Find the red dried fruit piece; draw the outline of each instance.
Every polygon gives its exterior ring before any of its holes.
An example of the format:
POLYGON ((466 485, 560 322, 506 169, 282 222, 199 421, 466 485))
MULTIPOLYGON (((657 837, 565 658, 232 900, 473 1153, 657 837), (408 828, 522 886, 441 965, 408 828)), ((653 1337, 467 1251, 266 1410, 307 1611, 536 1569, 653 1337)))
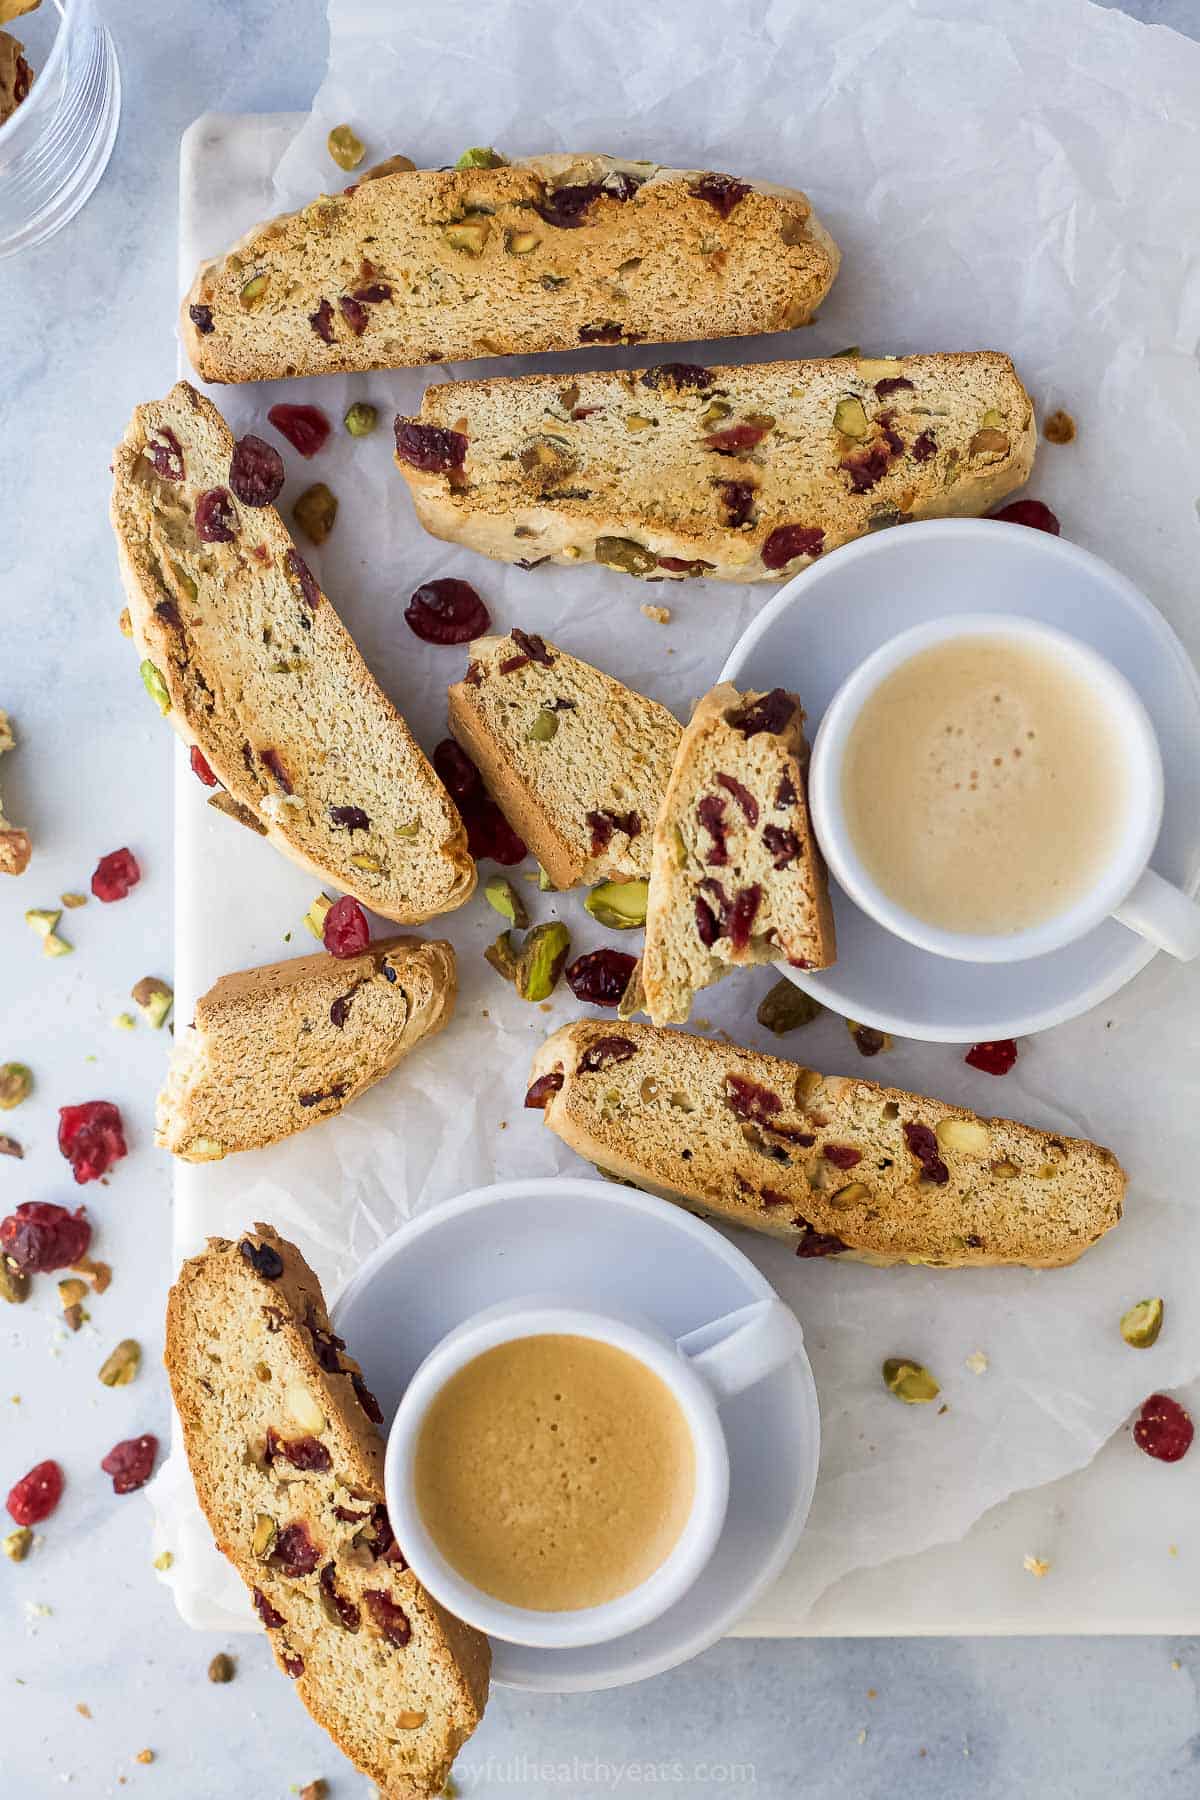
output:
POLYGON ((656 390, 665 386, 680 389, 694 388, 702 390, 711 388, 714 378, 710 370, 700 365, 673 362, 654 366, 644 371, 640 378, 641 384, 656 390))
POLYGON ((392 287, 384 283, 375 283, 354 291, 352 298, 356 302, 363 305, 371 305, 380 303, 391 298, 393 291, 392 287))
POLYGON ((328 808, 331 821, 335 826, 343 827, 352 833, 359 830, 366 830, 370 828, 370 819, 364 810, 355 806, 332 806, 328 808))
POLYGON ((915 391, 912 381, 902 376, 883 378, 874 384, 876 394, 879 400, 883 400, 902 390, 915 391))
POLYGON ((236 498, 245 505, 257 508, 272 504, 284 486, 285 473, 283 461, 277 450, 256 435, 248 434, 236 443, 230 467, 230 485, 236 498))
POLYGON ((837 1168, 847 1170, 862 1160, 862 1152, 851 1146, 827 1142, 822 1148, 822 1156, 837 1168))
POLYGON ((702 897, 697 897, 694 908, 694 914, 697 934, 705 948, 711 948, 716 941, 719 934, 718 919, 709 905, 702 897))
POLYGON ((790 1197, 776 1190, 769 1188, 759 1189, 759 1196, 764 1206, 769 1207, 779 1205, 788 1205, 792 1203, 790 1197))
POLYGON ((315 406, 286 403, 279 403, 269 409, 267 416, 272 426, 283 435, 302 457, 308 459, 315 455, 327 442, 331 429, 330 421, 324 412, 315 406))
POLYGON ((564 1082, 564 1077, 561 1071, 552 1071, 536 1079, 526 1092, 524 1104, 527 1108, 544 1110, 552 1095, 562 1089, 564 1082))
POLYGON ((309 1108, 327 1100, 339 1100, 343 1098, 347 1090, 348 1083, 336 1083, 325 1089, 299 1093, 297 1097, 298 1103, 302 1108, 309 1108))
POLYGON ((584 1052, 577 1065, 580 1073, 593 1073, 630 1059, 636 1052, 636 1045, 626 1037, 613 1035, 599 1039, 584 1052))
POLYGON ((397 459, 420 470, 428 472, 450 472, 463 468, 469 441, 464 434, 448 429, 423 425, 416 421, 397 416, 394 427, 397 459))
POLYGON ((587 1004, 615 1008, 620 1002, 636 964, 636 958, 630 954, 604 948, 580 956, 565 969, 565 977, 576 998, 587 1004))
POLYGON ((338 307, 354 335, 361 336, 366 328, 369 317, 366 306, 353 297, 344 295, 339 297, 338 307))
POLYGON ((354 990, 335 998, 330 1007, 329 1016, 331 1024, 338 1029, 343 1029, 350 1012, 354 990))
POLYGON ((140 1489, 150 1479, 158 1447, 158 1438, 150 1433, 136 1438, 120 1442, 101 1460, 101 1469, 112 1477, 114 1494, 121 1495, 140 1489))
POLYGON ((776 1115, 782 1110, 783 1102, 775 1092, 751 1079, 728 1073, 725 1078, 726 1094, 726 1105, 738 1118, 761 1124, 770 1124, 776 1115))
POLYGON ((362 1409, 368 1418, 377 1425, 383 1423, 383 1414, 382 1409, 376 1397, 366 1385, 361 1375, 351 1371, 351 1385, 362 1409))
POLYGON ((736 950, 745 949, 749 944, 755 919, 761 903, 762 893, 760 884, 751 884, 736 893, 729 921, 729 936, 732 947, 736 950))
POLYGON ((1017 524, 1044 531, 1054 535, 1061 535, 1061 525, 1056 515, 1043 502, 1026 499, 1011 503, 990 516, 997 520, 1017 524))
POLYGON ((890 409, 877 415, 876 422, 880 428, 885 441, 893 457, 901 455, 905 447, 903 439, 893 427, 894 411, 890 409))
POLYGON ((619 815, 606 810, 587 812, 584 818, 591 831, 591 854, 595 856, 601 854, 611 841, 615 831, 621 831, 631 839, 636 838, 641 832, 640 816, 634 811, 619 815))
MULTIPOLYGON (((303 1658, 299 1655, 284 1651, 281 1656, 282 1664, 286 1673, 293 1679, 297 1679, 305 1673, 305 1664, 303 1658)), ((279 1623, 283 1622, 278 1615, 274 1615, 279 1623)))
POLYGON ((718 795, 707 795, 702 797, 697 806, 697 816, 699 824, 712 838, 711 848, 703 860, 709 866, 726 866, 729 861, 727 846, 727 830, 725 820, 725 801, 718 795))
POLYGON ((744 707, 727 715, 727 722, 742 733, 748 739, 761 732, 780 735, 793 716, 796 704, 793 696, 783 689, 775 688, 744 707))
POLYGON ((756 488, 749 482, 721 481, 716 484, 725 513, 725 523, 732 528, 736 528, 750 521, 753 512, 756 488))
POLYGON ((444 645, 465 643, 484 634, 491 624, 488 609, 474 588, 467 581, 451 578, 440 578, 421 585, 413 594, 404 615, 411 630, 423 641, 444 645))
POLYGON ((770 427, 743 422, 705 436, 702 441, 705 448, 722 455, 732 455, 755 447, 767 434, 770 427))
POLYGON ((365 1543, 376 1559, 382 1558, 401 1569, 407 1568, 407 1561, 395 1540, 385 1504, 379 1503, 372 1508, 370 1529, 358 1535, 358 1540, 365 1543))
POLYGON ((350 958, 363 952, 370 943, 370 927, 361 905, 350 896, 344 896, 332 905, 326 914, 323 927, 323 942, 327 951, 339 958, 350 958))
POLYGON ((100 1178, 117 1162, 126 1156, 127 1149, 120 1112, 113 1103, 101 1100, 61 1107, 59 1111, 58 1146, 62 1154, 72 1165, 75 1181, 80 1184, 100 1178))
POLYGON ((201 493, 196 502, 194 518, 197 536, 203 543, 232 542, 236 535, 237 522, 230 495, 226 489, 218 487, 201 493))
POLYGON ((460 806, 483 793, 482 779, 477 768, 469 757, 454 740, 449 738, 437 744, 432 759, 434 768, 450 795, 460 806))
POLYGON ((1185 1456, 1193 1441, 1194 1427, 1190 1416, 1180 1404, 1168 1395, 1155 1392, 1142 1405, 1139 1417, 1133 1428, 1133 1438, 1138 1447, 1154 1459, 1166 1462, 1177 1462, 1185 1456))
MULTIPOLYGON (((283 1626, 285 1622, 283 1617, 272 1605, 259 1588, 255 1587, 252 1591, 253 1604, 267 1630, 277 1629, 283 1626)), ((301 1673, 304 1666, 301 1662, 301 1673)))
POLYGON ((936 439, 930 431, 924 430, 915 439, 912 448, 913 459, 920 464, 929 460, 936 454, 937 446, 936 439))
POLYGON ((763 842, 773 859, 773 867, 777 870, 781 870, 789 866, 798 859, 801 853, 801 845, 798 835, 792 830, 768 823, 763 832, 763 842))
POLYGON ((966 1053, 964 1060, 968 1065, 994 1076, 1004 1076, 1016 1062, 1018 1054, 1016 1043, 1011 1040, 984 1041, 975 1045, 966 1053))
POLYGON ((618 343, 623 340, 631 343, 638 341, 642 333, 626 333, 621 324, 615 321, 604 321, 581 327, 578 334, 579 341, 583 343, 618 343))
POLYGON ((791 561, 801 556, 817 557, 823 552, 824 529, 797 525, 783 525, 772 530, 764 542, 761 554, 764 566, 771 569, 782 569, 791 561))
POLYGON ((140 879, 141 873, 139 865, 132 852, 125 846, 101 858, 91 879, 91 890, 94 896, 106 903, 124 899, 140 879))
POLYGON ((715 935, 723 935, 727 929, 731 908, 730 900, 721 882, 715 878, 709 877, 700 882, 701 891, 711 896, 715 935))
POLYGON ((270 1554, 270 1564, 287 1577, 296 1579, 312 1574, 323 1552, 313 1541, 305 1523, 296 1521, 279 1531, 270 1554))
POLYGON ((567 229, 578 228, 584 224, 586 212, 603 191, 601 183, 563 185, 547 192, 540 203, 536 203, 536 210, 547 223, 558 228, 567 229))
POLYGON ((304 559, 296 549, 292 548, 287 553, 285 559, 286 566, 297 582, 305 601, 312 610, 317 609, 321 596, 319 585, 304 559))
POLYGON ((81 1206, 73 1214, 59 1204, 43 1202, 26 1202, 18 1206, 15 1212, 0 1221, 0 1251, 14 1263, 21 1274, 42 1273, 76 1265, 87 1252, 91 1239, 91 1227, 81 1206))
POLYGON ((330 1562, 322 1568, 319 1578, 320 1589, 329 1602, 341 1625, 347 1630, 358 1631, 361 1620, 360 1610, 355 1604, 338 1592, 336 1585, 334 1564, 330 1562))
POLYGON ((748 823, 752 826, 757 825, 759 813, 758 801, 739 780, 724 773, 718 773, 715 778, 718 784, 728 792, 738 803, 748 823))
POLYGON ((276 1281, 284 1272, 283 1258, 271 1244, 256 1244, 248 1237, 239 1242, 239 1250, 242 1257, 261 1278, 268 1281, 276 1281))
POLYGON ((342 1366, 338 1352, 345 1348, 345 1341, 336 1334, 320 1325, 315 1309, 310 1302, 306 1309, 305 1326, 309 1334, 317 1361, 326 1372, 342 1373, 342 1366))
POLYGON ((182 481, 185 475, 185 463, 182 448, 176 435, 169 427, 159 425, 148 438, 146 448, 147 454, 157 474, 165 480, 182 481))
POLYGON ((292 794, 293 788, 290 776, 278 752, 271 746, 260 751, 260 760, 285 794, 292 794))
POLYGON ((796 1255, 801 1258, 815 1258, 843 1253, 848 1249, 847 1245, 834 1234, 820 1233, 805 1221, 799 1220, 797 1222, 808 1226, 796 1249, 796 1255))
POLYGON ((484 796, 460 808, 468 838, 468 850, 476 860, 491 859, 503 866, 513 866, 524 860, 527 854, 527 846, 510 825, 497 805, 490 797, 484 796))
POLYGON ((877 442, 852 451, 842 458, 839 465, 850 477, 851 492, 862 493, 871 490, 887 471, 891 461, 891 450, 886 442, 877 442))
POLYGON ((936 1185, 945 1185, 949 1180, 949 1170, 939 1154, 936 1136, 931 1127, 919 1122, 906 1122, 903 1127, 903 1133, 908 1149, 921 1165, 922 1178, 936 1185))
POLYGON ((404 1647, 411 1639, 411 1625, 403 1609, 384 1592, 376 1590, 365 1590, 363 1598, 374 1621, 387 1641, 397 1647, 404 1647))
POLYGON ((712 570, 716 565, 701 559, 689 560, 673 557, 665 557, 659 556, 657 566, 669 572, 694 577, 701 577, 712 570))
POLYGON ((723 218, 727 218, 734 209, 751 191, 750 185, 726 174, 711 172, 705 174, 689 188, 690 196, 707 201, 723 218))
POLYGON ((781 778, 775 795, 774 806, 779 809, 795 804, 798 798, 797 791, 789 773, 785 771, 781 778))
POLYGON ((861 1025, 856 1027, 852 1034, 853 1040, 860 1054, 866 1057, 871 1057, 881 1052, 886 1046, 886 1038, 883 1033, 869 1026, 861 1025))
POLYGON ((60 1501, 64 1485, 63 1471, 56 1461, 48 1459, 35 1466, 10 1489, 7 1498, 7 1511, 18 1526, 29 1527, 41 1523, 53 1513, 60 1501))
POLYGON ((333 308, 328 298, 322 298, 316 310, 308 316, 311 329, 327 344, 334 343, 333 308))
POLYGON ((215 328, 211 310, 208 306, 200 304, 191 304, 188 309, 190 318, 200 335, 207 335, 213 332, 215 328))
POLYGON ((189 760, 192 771, 207 788, 214 788, 218 785, 217 780, 205 758, 197 746, 192 746, 189 753, 189 760))
POLYGON ((173 599, 164 599, 156 602, 154 608, 155 615, 176 630, 182 630, 183 622, 177 605, 173 599))
POLYGON ((554 659, 551 655, 545 642, 539 635, 526 633, 520 627, 513 627, 510 634, 513 641, 524 655, 532 662, 548 668, 553 666, 554 659))
POLYGON ((281 1455, 293 1468, 303 1472, 326 1472, 332 1465, 329 1451, 319 1440, 311 1436, 290 1440, 285 1440, 268 1430, 268 1460, 273 1460, 276 1454, 281 1455))

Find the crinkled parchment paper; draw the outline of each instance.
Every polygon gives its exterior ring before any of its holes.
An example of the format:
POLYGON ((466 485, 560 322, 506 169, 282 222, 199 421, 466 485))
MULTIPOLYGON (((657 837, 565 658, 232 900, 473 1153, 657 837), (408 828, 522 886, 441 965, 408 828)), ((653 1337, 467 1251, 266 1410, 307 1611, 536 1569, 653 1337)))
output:
MULTIPOLYGON (((323 147, 330 126, 352 122, 373 162, 399 150, 434 166, 479 143, 518 152, 591 148, 766 177, 806 188, 843 248, 843 271, 817 325, 801 333, 671 353, 706 361, 827 353, 855 343, 871 353, 990 347, 1011 351, 1042 415, 1063 405, 1080 425, 1071 447, 1043 446, 1030 490, 1055 506, 1068 536, 1107 557, 1143 586, 1195 653, 1200 445, 1196 351, 1200 319, 1200 46, 1075 0, 995 0, 986 8, 895 0, 817 6, 802 0, 606 0, 605 5, 331 0, 331 70, 276 176, 279 207, 345 184, 323 147)), ((861 1064, 841 1021, 827 1017, 780 1044, 754 1023, 767 972, 730 981, 697 1006, 714 1027, 833 1072, 860 1072, 1113 1145, 1132 1174, 1125 1223, 1075 1267, 1062 1272, 873 1270, 792 1258, 783 1247, 738 1238, 804 1320, 820 1394, 825 1450, 812 1520, 770 1612, 796 1618, 842 1573, 958 1537, 998 1499, 1085 1465, 1152 1387, 1174 1387, 1200 1372, 1200 1220, 1193 1163, 1200 1087, 1200 974, 1160 959, 1094 1015, 1025 1043, 1016 1070, 1001 1082, 969 1070, 955 1048, 901 1043, 874 1064, 861 1064), (917 1356, 938 1374, 949 1409, 901 1407, 881 1389, 879 1364, 892 1353, 917 1356), (1141 1356, 1122 1345, 1116 1321, 1135 1298, 1166 1294, 1169 1322, 1157 1349, 1141 1356), (990 1366, 977 1376, 964 1360, 981 1348, 990 1366)), ((519 1003, 481 959, 500 922, 479 896, 442 928, 460 953, 461 1000, 453 1027, 342 1118, 280 1146, 189 1174, 180 1194, 185 1243, 263 1216, 300 1239, 333 1290, 398 1222, 465 1187, 518 1173, 586 1172, 521 1104, 529 1058, 543 1035, 578 1010, 564 989, 546 1011, 519 1003)), ((420 645, 400 615, 418 581, 452 573, 478 584, 498 626, 534 628, 686 714, 770 589, 696 583, 643 587, 605 569, 517 571, 424 537, 390 458, 390 415, 416 409, 424 383, 501 367, 476 365, 289 384, 286 397, 318 400, 338 420, 350 397, 372 398, 385 425, 364 444, 342 434, 313 466, 290 455, 286 501, 319 474, 341 500, 336 530, 314 562, 376 673, 430 749, 445 734, 445 687, 465 666, 464 652, 420 645), (642 602, 671 607, 666 627, 643 617, 642 602)), ((315 885, 219 820, 199 822, 216 895, 194 956, 200 980, 281 952, 315 885)), ((610 941, 573 900, 527 887, 535 917, 564 916, 577 952, 610 941)), ((258 427, 278 388, 218 391, 236 429, 258 427)), ((508 363, 504 369, 599 367, 646 358, 644 348, 508 363)), ((184 1537, 177 1463, 160 1492, 167 1536, 184 1537)), ((201 229, 203 251, 222 249, 231 225, 224 196, 201 229)), ((236 1594, 213 1555, 207 1597, 236 1594)))

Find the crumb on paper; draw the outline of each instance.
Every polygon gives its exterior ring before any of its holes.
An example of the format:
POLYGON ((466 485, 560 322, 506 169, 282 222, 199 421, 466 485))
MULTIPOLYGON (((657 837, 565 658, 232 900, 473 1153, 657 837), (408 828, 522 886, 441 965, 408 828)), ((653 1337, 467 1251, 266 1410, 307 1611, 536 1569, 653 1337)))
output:
POLYGON ((857 1734, 857 1742, 860 1746, 865 1744, 867 1740, 867 1729, 861 1728, 857 1734))
POLYGON ((1070 413, 1062 409, 1055 409, 1044 419, 1042 433, 1047 442, 1056 445, 1064 445, 1073 441, 1077 434, 1076 422, 1070 413))
POLYGON ((163 1572, 170 1570, 173 1565, 174 1559, 173 1553, 169 1550, 164 1550, 153 1560, 153 1566, 156 1571, 163 1572))
POLYGON ((1168 1554, 1173 1557, 1178 1557, 1178 1547, 1175 1543, 1168 1545, 1168 1554))
POLYGON ((1177 1672, 1181 1669, 1182 1665, 1180 1660, 1176 1658, 1171 1660, 1170 1666, 1172 1670, 1177 1672))
POLYGON ((134 1757, 135 1762, 145 1765, 151 1764, 155 1759, 155 1754, 153 1750, 149 1748, 143 1748, 134 1757))
POLYGON ((866 1690, 866 1697, 870 1700, 877 1698, 877 1690, 873 1687, 866 1690))
POLYGON ((90 1708, 85 1702, 78 1702, 75 1706, 76 1712, 85 1719, 91 1720, 93 1716, 90 1708))
POLYGON ((939 1407, 937 1416, 941 1416, 945 1414, 949 1411, 949 1407, 948 1403, 944 1402, 939 1407))
POLYGON ((653 622, 665 625, 671 620, 671 609, 665 606, 652 604, 641 604, 640 611, 645 617, 653 622))
POLYGON ((60 900, 63 906, 69 909, 75 909, 87 905, 87 895, 79 892, 70 891, 60 894, 60 900))
POLYGON ((1041 1559, 1028 1552, 1023 1559, 1023 1568, 1038 1580, 1042 1579, 1049 1573, 1052 1565, 1048 1560, 1041 1559))
POLYGON ((989 1360, 986 1354, 982 1349, 978 1349, 965 1359, 965 1365, 973 1374, 980 1376, 989 1369, 989 1360))

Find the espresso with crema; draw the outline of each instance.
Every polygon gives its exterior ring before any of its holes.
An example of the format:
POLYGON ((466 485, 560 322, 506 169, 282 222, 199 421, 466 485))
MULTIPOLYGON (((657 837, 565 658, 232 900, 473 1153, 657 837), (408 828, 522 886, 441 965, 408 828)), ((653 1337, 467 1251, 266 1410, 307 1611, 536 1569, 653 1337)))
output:
POLYGON ((936 928, 960 933, 1009 934, 1043 924, 1084 898, 1109 863, 1124 827, 1129 799, 1126 771, 1115 729, 1094 689, 1066 658, 1013 639, 965 636, 931 647, 894 670, 866 700, 849 737, 842 772, 842 798, 848 832, 869 875, 892 901, 936 928))
POLYGON ((536 1611, 570 1611, 609 1602, 642 1584, 669 1555, 691 1513, 695 1483, 694 1446, 684 1413, 666 1384, 639 1359, 607 1343, 577 1335, 549 1334, 515 1339, 481 1354, 455 1373, 435 1397, 419 1432, 414 1461, 415 1496, 423 1521, 440 1552, 462 1577, 496 1600, 536 1611))

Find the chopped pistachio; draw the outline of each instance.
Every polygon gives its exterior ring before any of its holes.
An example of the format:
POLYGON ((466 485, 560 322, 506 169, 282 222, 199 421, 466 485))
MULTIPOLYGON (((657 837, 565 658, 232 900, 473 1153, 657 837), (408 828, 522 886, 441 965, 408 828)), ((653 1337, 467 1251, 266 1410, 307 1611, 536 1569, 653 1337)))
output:
POLYGON ((254 310, 262 301, 266 293, 269 276, 265 273, 258 273, 246 282, 240 289, 239 300, 243 310, 254 310))
POLYGON ((700 424, 708 430, 730 415, 733 408, 726 402, 715 398, 708 405, 705 410, 700 416, 700 424))
POLYGON ((36 908, 25 910, 25 922, 36 934, 43 939, 55 930, 61 918, 61 909, 45 909, 36 908))
POLYGON ((984 412, 980 425, 985 428, 998 429, 1002 428, 1005 422, 1002 414, 996 408, 989 408, 984 412))
POLYGON ((272 1550, 277 1534, 277 1523, 268 1515, 259 1512, 256 1516, 252 1535, 251 1548, 252 1554, 258 1561, 266 1561, 272 1550))
POLYGON ((121 1012, 114 1017, 112 1023, 114 1029, 129 1031, 135 1029, 136 1022, 132 1014, 125 1012, 121 1012))
POLYGON ((684 868, 687 861, 687 845, 680 829, 676 824, 673 828, 672 845, 672 858, 674 866, 678 869, 684 868))
POLYGON ((834 414, 834 427, 845 435, 855 439, 865 438, 870 427, 860 398, 852 396, 838 401, 834 414))
POLYGON ((535 742, 544 743, 551 741, 556 735, 559 727, 559 717, 557 711, 543 707, 534 717, 527 734, 528 739, 535 742))
POLYGON ((14 1138, 6 1134, 0 1133, 0 1156, 9 1156, 19 1160, 23 1158, 24 1153, 21 1144, 14 1138))
POLYGON ((1139 1348, 1151 1347, 1157 1340, 1163 1323, 1164 1303, 1160 1297, 1140 1300, 1122 1316, 1120 1323, 1121 1336, 1129 1346, 1139 1348))
POLYGON ((939 1385, 924 1366, 905 1358, 889 1358, 882 1365, 882 1374, 885 1385, 892 1394, 907 1404, 921 1404, 930 1402, 936 1398, 940 1391, 939 1385))
POLYGON ((491 229, 486 219, 471 219, 450 223, 443 228, 443 238, 450 247, 472 257, 481 257, 491 229))
POLYGON ((121 634, 127 638, 132 638, 133 633, 131 616, 129 608, 125 606, 120 613, 118 623, 121 634))
POLYGON ((233 1659, 227 1654, 222 1652, 214 1656, 210 1662, 207 1672, 209 1681, 218 1684, 227 1684, 234 1679, 236 1667, 233 1659))
POLYGON ((456 161, 454 167, 459 170, 483 168, 489 169, 507 165, 507 159, 490 147, 472 147, 463 152, 456 161))
POLYGON ((140 1367, 141 1355, 140 1345, 134 1339, 120 1341, 101 1366, 97 1376, 102 1384, 108 1387, 128 1385, 134 1380, 140 1367))
POLYGON ((64 907, 71 909, 77 909, 87 904, 87 895, 82 893, 72 891, 61 894, 60 899, 64 907))
POLYGON ((554 886, 554 884, 545 870, 540 864, 538 867, 538 886, 540 891, 547 892, 557 891, 554 886))
POLYGON ((32 1089, 32 1074, 28 1066, 13 1062, 0 1065, 0 1110, 12 1110, 27 1098, 32 1089))
POLYGON ((151 660, 145 658, 140 665, 140 673, 144 686, 158 707, 161 714, 166 715, 171 709, 171 700, 165 681, 161 673, 151 660))
POLYGON ((518 960, 515 978, 516 989, 521 998, 531 1002, 539 1002, 549 998, 556 985, 569 952, 570 942, 566 926, 556 921, 534 927, 526 936, 518 960))
POLYGON ((8 1255, 0 1255, 0 1299, 11 1304, 23 1304, 28 1297, 30 1285, 29 1277, 20 1271, 8 1255))
POLYGON ((531 231, 510 231, 506 232, 505 241, 506 250, 512 255, 527 255, 535 249, 539 241, 535 233, 531 231))
POLYGON ((174 1560, 173 1552, 164 1549, 153 1561, 153 1567, 160 1572, 166 1572, 173 1566, 174 1560))
POLYGON ((57 1281, 57 1288, 61 1304, 65 1310, 71 1307, 80 1305, 88 1292, 87 1283, 76 1277, 68 1277, 57 1281))
POLYGON ((585 900, 585 910, 601 925, 611 929, 634 929, 644 926, 646 921, 648 882, 643 877, 624 882, 606 881, 594 888, 585 900))
POLYGON ((55 932, 50 932, 45 939, 43 946, 43 954, 49 957, 59 957, 73 953, 74 946, 55 932))
POLYGON ((181 564, 169 559, 172 572, 180 586, 191 601, 197 600, 199 591, 198 585, 188 572, 181 564))
POLYGON ((759 1004, 756 1015, 758 1022, 776 1035, 783 1035, 811 1023, 822 1011, 820 1004, 790 980, 784 977, 773 984, 759 1004))
POLYGON ((339 168, 346 171, 354 170, 363 160, 365 153, 364 145, 348 124, 341 124, 331 129, 327 138, 327 148, 330 155, 339 168))
MULTIPOLYGON (((857 345, 852 345, 833 354, 833 359, 857 359, 861 357, 861 347, 857 345)), ((804 390, 792 390, 796 394, 800 394, 804 390)))
POLYGON ((518 953, 510 931, 505 931, 490 945, 484 951, 485 960, 506 980, 515 981, 518 959, 518 953))
POLYGON ((497 875, 489 878, 484 887, 484 897, 490 906, 513 926, 520 929, 528 928, 529 914, 524 902, 511 883, 505 877, 497 875))
POLYGON ((377 873, 381 871, 383 866, 377 857, 366 853, 357 853, 352 855, 349 860, 354 867, 364 872, 377 873))
POLYGON ((33 1531, 28 1527, 20 1527, 6 1535, 0 1544, 5 1556, 13 1562, 22 1562, 28 1555, 33 1543, 33 1531))
POLYGON ((303 917, 303 924, 318 941, 323 941, 324 920, 334 902, 323 892, 316 897, 303 917))
POLYGON ((338 503, 336 497, 325 483, 319 481, 306 489, 296 500, 293 507, 293 517, 300 528, 313 544, 318 546, 326 540, 332 529, 336 518, 338 503))
POLYGON ((635 540, 603 534, 595 540, 594 553, 596 561, 634 576, 643 576, 658 567, 657 555, 635 540))
POLYGON ((357 438, 368 436, 375 430, 378 419, 377 407, 361 400, 350 405, 344 416, 344 426, 349 434, 357 438))
POLYGON ((147 1024, 158 1030, 164 1024, 173 1004, 173 990, 169 985, 155 977, 148 976, 140 979, 131 990, 131 997, 139 1008, 147 1024))

